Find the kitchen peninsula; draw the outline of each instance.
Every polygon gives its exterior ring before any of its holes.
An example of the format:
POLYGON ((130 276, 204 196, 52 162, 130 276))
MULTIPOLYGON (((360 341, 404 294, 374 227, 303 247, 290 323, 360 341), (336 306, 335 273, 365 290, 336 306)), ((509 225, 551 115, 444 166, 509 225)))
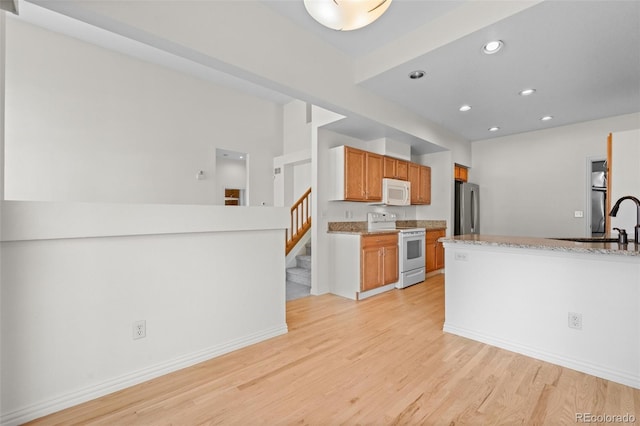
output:
POLYGON ((541 238, 535 238, 466 235, 440 239, 445 248, 445 331, 637 388, 640 388, 640 248, 635 244, 575 242, 541 238))

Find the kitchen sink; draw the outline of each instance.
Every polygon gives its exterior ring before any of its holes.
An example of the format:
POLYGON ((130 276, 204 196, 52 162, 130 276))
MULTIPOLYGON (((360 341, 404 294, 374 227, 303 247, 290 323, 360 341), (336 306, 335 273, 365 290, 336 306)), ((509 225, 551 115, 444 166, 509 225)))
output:
POLYGON ((592 243, 617 243, 619 239, 615 238, 590 237, 578 237, 574 238, 553 238, 554 240, 567 241, 577 242, 592 243))

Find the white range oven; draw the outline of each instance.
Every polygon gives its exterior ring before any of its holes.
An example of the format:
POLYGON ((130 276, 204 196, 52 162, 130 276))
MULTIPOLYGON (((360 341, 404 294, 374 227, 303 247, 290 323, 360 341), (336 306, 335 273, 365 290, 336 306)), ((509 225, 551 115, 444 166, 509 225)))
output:
POLYGON ((399 271, 400 275, 399 282, 396 284, 396 288, 404 288, 416 284, 425 280, 426 262, 425 252, 426 246, 426 231, 422 228, 397 228, 399 231, 399 271))

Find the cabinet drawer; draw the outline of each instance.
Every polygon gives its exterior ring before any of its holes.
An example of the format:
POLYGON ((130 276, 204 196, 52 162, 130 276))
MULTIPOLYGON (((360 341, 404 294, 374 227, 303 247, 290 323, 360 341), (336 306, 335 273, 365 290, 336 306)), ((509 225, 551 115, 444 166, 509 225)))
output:
POLYGON ((393 245, 398 245, 398 237, 396 233, 390 233, 388 234, 379 234, 362 236, 361 240, 361 244, 362 248, 379 247, 393 245))

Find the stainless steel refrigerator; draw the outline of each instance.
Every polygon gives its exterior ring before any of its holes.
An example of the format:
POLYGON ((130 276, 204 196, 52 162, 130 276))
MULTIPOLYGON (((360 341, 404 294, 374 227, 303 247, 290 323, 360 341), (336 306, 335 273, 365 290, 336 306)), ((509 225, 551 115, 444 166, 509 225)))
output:
POLYGON ((591 194, 591 234, 595 237, 601 237, 605 236, 606 230, 606 214, 605 210, 607 193, 606 192, 607 177, 605 171, 592 171, 591 194))
POLYGON ((480 230, 480 206, 479 187, 477 184, 462 182, 455 182, 455 202, 454 235, 473 234, 479 234, 480 230))

